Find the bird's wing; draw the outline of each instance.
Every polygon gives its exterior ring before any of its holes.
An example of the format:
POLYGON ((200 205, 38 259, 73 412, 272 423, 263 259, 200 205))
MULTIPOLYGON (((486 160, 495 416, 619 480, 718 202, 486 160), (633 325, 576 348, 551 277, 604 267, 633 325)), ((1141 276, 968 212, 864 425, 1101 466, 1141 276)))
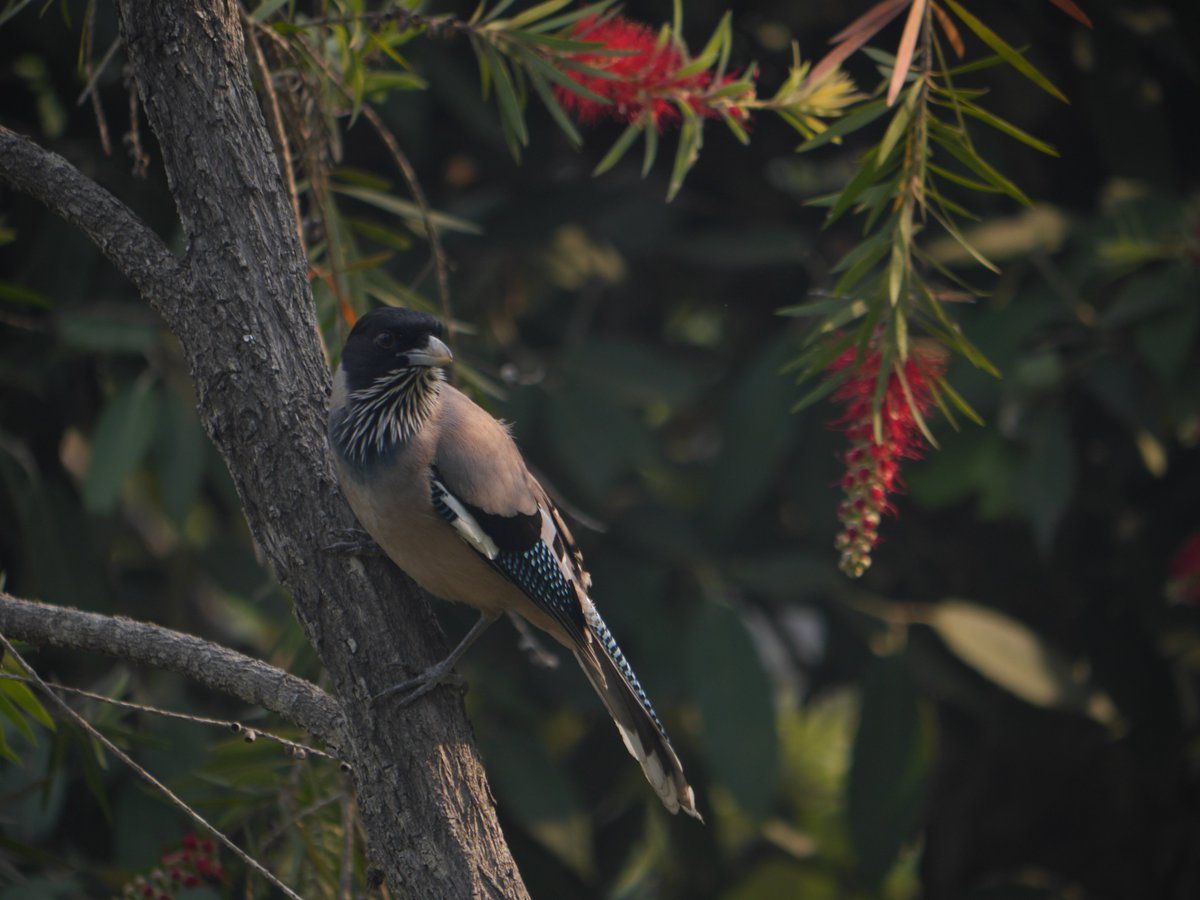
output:
POLYGON ((570 638, 576 657, 613 718, 630 753, 638 760, 651 784, 671 812, 682 810, 698 818, 693 792, 662 725, 632 669, 588 595, 591 582, 579 550, 558 509, 524 465, 519 452, 505 428, 455 391, 441 424, 443 429, 430 473, 431 500, 435 509, 458 533, 464 541, 559 625, 570 638))
POLYGON ((588 647, 591 641, 585 614, 586 586, 591 579, 581 567, 577 549, 573 555, 555 522, 559 515, 552 505, 535 502, 533 513, 523 513, 517 508, 509 514, 490 512, 463 496, 452 478, 436 465, 431 470, 430 483, 433 506, 469 546, 488 561, 497 571, 516 586, 540 609, 547 613, 579 644, 588 647))
POLYGON ((586 594, 591 581, 582 564, 582 558, 561 516, 536 480, 530 475, 518 449, 505 427, 459 392, 447 385, 443 391, 443 407, 430 475, 431 498, 436 511, 458 532, 465 542, 552 619, 586 654, 595 655, 585 610, 592 605, 586 594))

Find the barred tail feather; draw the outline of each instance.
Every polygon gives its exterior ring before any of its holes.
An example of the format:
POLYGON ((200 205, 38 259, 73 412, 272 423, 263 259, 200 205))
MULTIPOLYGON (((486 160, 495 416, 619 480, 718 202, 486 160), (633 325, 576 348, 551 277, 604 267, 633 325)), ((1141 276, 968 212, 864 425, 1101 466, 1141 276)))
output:
POLYGON ((594 654, 575 649, 575 656, 613 719, 628 751, 640 764, 648 781, 669 811, 674 814, 681 810, 703 822, 703 818, 695 807, 694 791, 687 781, 678 758, 672 747, 664 729, 632 670, 603 621, 596 615, 590 627, 601 648, 594 654))

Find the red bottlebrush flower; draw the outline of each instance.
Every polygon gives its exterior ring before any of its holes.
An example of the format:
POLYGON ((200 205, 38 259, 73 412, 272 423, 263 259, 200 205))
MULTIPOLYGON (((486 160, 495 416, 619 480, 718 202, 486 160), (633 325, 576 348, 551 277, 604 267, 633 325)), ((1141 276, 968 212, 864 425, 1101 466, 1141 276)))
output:
POLYGON ((831 397, 844 405, 845 412, 833 424, 843 430, 851 446, 841 457, 846 470, 840 482, 846 496, 839 506, 838 514, 842 527, 834 545, 841 553, 839 567, 850 577, 860 577, 871 564, 871 554, 879 540, 878 529, 883 515, 894 511, 887 497, 900 488, 900 460, 919 458, 925 443, 912 406, 924 417, 932 402, 932 381, 944 372, 944 355, 931 348, 913 347, 902 369, 909 393, 895 371, 889 374, 880 409, 881 435, 877 442, 873 419, 873 400, 878 382, 881 353, 870 347, 859 360, 857 348, 848 349, 828 366, 830 374, 850 370, 831 397))
MULTIPOLYGON (((609 101, 607 106, 556 84, 555 91, 560 103, 583 124, 592 124, 605 117, 632 123, 648 113, 654 126, 661 131, 664 124, 674 124, 681 118, 676 103, 685 103, 701 117, 718 117, 720 112, 705 95, 713 86, 713 74, 706 70, 683 76, 677 74, 692 61, 671 41, 659 45, 659 35, 649 27, 618 15, 601 19, 593 16, 580 20, 572 29, 572 39, 596 43, 611 51, 622 51, 618 56, 582 51, 570 55, 571 60, 612 76, 601 77, 566 68, 563 72, 582 87, 609 101)), ((739 120, 745 120, 743 110, 728 106, 729 113, 739 120)), ((732 82, 735 77, 725 74, 717 86, 732 82)))
POLYGON ((1170 566, 1170 573, 1166 591, 1170 602, 1180 604, 1200 604, 1200 532, 1193 534, 1186 540, 1173 559, 1170 566))

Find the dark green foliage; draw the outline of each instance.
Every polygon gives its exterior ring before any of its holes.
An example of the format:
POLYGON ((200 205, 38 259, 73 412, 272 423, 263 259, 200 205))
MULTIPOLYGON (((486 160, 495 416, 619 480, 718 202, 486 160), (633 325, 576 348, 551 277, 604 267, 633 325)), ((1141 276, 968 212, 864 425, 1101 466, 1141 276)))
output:
MULTIPOLYGON (((1170 27, 1096 0, 1093 35, 1043 1, 964 5, 988 30, 957 18, 971 54, 948 62, 956 92, 930 91, 931 207, 951 223, 903 219, 894 207, 905 129, 919 113, 911 82, 890 109, 880 94, 794 152, 811 121, 757 117, 745 147, 714 120, 700 156, 670 168, 681 135, 613 124, 588 132, 562 117, 535 33, 502 52, 471 38, 424 39, 424 26, 330 27, 324 61, 346 88, 310 126, 336 131, 339 156, 299 183, 321 326, 334 353, 345 330, 343 310, 390 302, 440 309, 425 220, 439 225, 446 248, 459 382, 505 419, 562 504, 595 578, 594 597, 671 732, 708 826, 666 816, 569 657, 553 672, 529 666, 502 624, 465 661, 469 707, 510 842, 534 896, 697 898, 1193 898, 1200 889, 1195 703, 1200 669, 1200 616, 1164 600, 1172 555, 1200 524, 1200 269, 1197 265, 1195 19, 1178 3, 1170 27), (844 298, 896 290, 916 327, 960 350, 941 399, 962 430, 928 417, 941 448, 908 467, 872 571, 855 585, 835 573, 838 441, 820 372, 882 317, 844 298), (365 116, 374 107, 414 162, 432 208, 415 201, 365 116), (812 337, 829 317, 850 336, 839 346, 812 337)), ((184 360, 152 314, 88 244, 22 198, 6 193, 0 220, 0 562, 9 592, 158 622, 232 645, 314 680, 322 676, 279 587, 257 561, 231 484, 199 425, 184 360)), ((114 895, 193 827, 67 722, 50 731, 21 683, 0 681, 0 900, 114 895)), ((348 779, 327 759, 296 760, 279 744, 71 696, 72 705, 307 897, 336 896, 348 779)), ((0 118, 74 160, 168 237, 175 214, 157 168, 137 182, 120 147, 105 159, 76 68, 83 3, 50 6, 1 4, 0 118), (49 76, 33 82, 8 62, 32 54, 49 76), (52 88, 65 119, 57 133, 44 99, 52 88)), ((764 96, 793 77, 787 39, 798 39, 806 61, 867 5, 736 3, 727 33, 718 3, 688 2, 684 33, 701 54, 713 32, 728 36, 729 72, 756 58, 764 96)), ((43 676, 110 696, 300 737, 229 700, 151 670, 127 671, 92 655, 30 652, 43 676)), ((116 65, 97 81, 113 134, 123 134, 128 100, 116 65)), ((890 55, 847 63, 865 90, 890 74, 890 55)), ((671 5, 628 3, 623 13, 657 25, 671 5)), ((109 9, 97 5, 97 53, 116 35, 109 9)), ((302 55, 272 60, 319 81, 321 65, 302 55)), ((444 608, 446 631, 459 636, 471 617, 444 608)), ((234 864, 223 896, 242 896, 245 875, 234 864)), ((366 896, 360 846, 354 846, 355 896, 366 896)), ((267 2, 254 11, 264 22, 294 5, 267 2)), ((541 10, 562 29, 577 6, 541 10)), ((876 42, 894 50, 902 20, 876 42)), ((313 27, 277 25, 279 35, 313 34, 313 27)), ((536 6, 514 3, 491 23, 536 6)))

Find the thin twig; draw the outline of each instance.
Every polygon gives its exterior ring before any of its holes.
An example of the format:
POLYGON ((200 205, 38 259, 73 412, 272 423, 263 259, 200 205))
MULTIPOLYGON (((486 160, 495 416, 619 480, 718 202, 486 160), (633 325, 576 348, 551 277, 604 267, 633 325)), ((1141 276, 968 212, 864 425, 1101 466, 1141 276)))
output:
POLYGON ((95 92, 100 77, 111 62, 117 51, 122 45, 122 39, 119 35, 112 43, 100 61, 91 73, 89 80, 76 101, 77 105, 82 105, 88 97, 95 92))
POLYGON ((314 27, 347 24, 359 24, 374 25, 395 22, 403 29, 424 27, 434 37, 465 31, 475 30, 470 23, 451 16, 440 16, 432 17, 405 9, 394 8, 389 10, 368 12, 350 16, 326 16, 293 22, 302 27, 314 27))
MULTIPOLYGON (((98 92, 93 90, 99 72, 94 70, 93 60, 95 25, 96 0, 89 0, 85 17, 84 32, 84 62, 88 85, 79 99, 81 103, 85 96, 90 96, 103 152, 107 156, 112 156, 112 147, 107 122, 98 92)), ((101 66, 101 72, 114 51, 116 43, 106 54, 101 66)))
POLYGON ((133 161, 133 176, 140 178, 145 178, 148 172, 150 160, 142 145, 140 133, 139 116, 140 107, 138 89, 131 71, 127 76, 127 84, 129 100, 129 130, 123 139, 133 161))
POLYGON ((433 218, 429 203, 411 162, 401 148, 393 133, 386 125, 373 107, 364 106, 362 114, 374 128, 387 147, 402 174, 421 213, 423 224, 428 236, 436 272, 443 321, 448 329, 453 329, 452 309, 450 303, 447 266, 439 230, 433 218))
MULTIPOLYGON (((271 120, 281 158, 281 163, 291 205, 296 222, 297 233, 304 257, 308 257, 298 193, 294 175, 291 153, 279 103, 271 72, 268 67, 255 28, 245 29, 262 82, 264 91, 271 111, 271 120)), ((243 13, 243 20, 249 22, 249 14, 243 13)))
MULTIPOLYGON (((198 724, 214 726, 245 735, 248 741, 261 737, 283 745, 298 757, 314 756, 336 761, 336 757, 322 750, 272 733, 249 727, 235 720, 225 720, 194 715, 114 698, 101 694, 54 682, 44 682, 52 689, 94 700, 118 707, 198 724)), ((12 673, 0 673, 0 680, 9 680, 35 685, 33 679, 12 673)))
POLYGON ((4 635, 0 633, 0 641, 7 652, 28 675, 48 699, 133 771, 157 790, 175 806, 212 834, 246 864, 289 897, 298 900, 304 900, 275 876, 262 864, 245 852, 230 839, 150 773, 138 764, 120 748, 76 711, 51 688, 23 658, 4 635))
MULTIPOLYGON (((452 310, 449 293, 447 262, 438 227, 432 216, 432 210, 414 168, 392 132, 372 106, 364 105, 362 113, 384 143, 406 183, 412 196, 420 211, 423 225, 429 240, 436 274, 442 317, 448 329, 453 327, 452 310)), ((307 55, 347 100, 353 101, 353 96, 325 61, 309 51, 307 55)), ((286 47, 290 52, 294 52, 279 35, 256 20, 246 19, 252 26, 286 47)))

